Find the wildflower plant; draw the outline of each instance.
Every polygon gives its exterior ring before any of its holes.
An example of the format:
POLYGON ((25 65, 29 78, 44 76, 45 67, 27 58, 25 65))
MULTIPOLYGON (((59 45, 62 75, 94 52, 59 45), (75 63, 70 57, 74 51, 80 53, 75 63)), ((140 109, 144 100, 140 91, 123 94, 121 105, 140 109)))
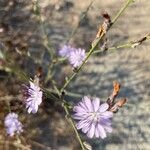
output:
MULTIPOLYGON (((99 138, 103 139, 107 137, 113 130, 112 122, 116 112, 122 107, 123 107, 127 100, 123 98, 119 100, 116 100, 120 89, 120 85, 117 81, 113 83, 113 88, 112 92, 108 98, 104 99, 89 96, 87 92, 86 94, 88 96, 82 95, 81 98, 76 98, 79 102, 70 102, 66 100, 67 90, 69 91, 68 86, 83 68, 91 56, 97 53, 103 52, 101 49, 97 51, 97 47, 99 47, 100 42, 106 42, 105 38, 107 33, 111 27, 115 24, 117 20, 127 8, 134 0, 128 0, 119 11, 113 20, 110 16, 106 11, 103 15, 103 23, 100 25, 94 40, 91 44, 90 50, 85 50, 82 48, 76 48, 67 43, 63 46, 57 51, 52 47, 48 39, 47 35, 45 35, 44 44, 50 54, 51 60, 49 63, 48 70, 47 74, 44 77, 42 69, 35 74, 34 78, 31 79, 24 71, 19 68, 15 69, 15 67, 10 65, 6 66, 11 69, 10 70, 17 75, 25 77, 28 85, 25 86, 25 90, 22 92, 23 98, 22 100, 25 108, 29 114, 33 113, 32 115, 39 112, 38 111, 44 98, 51 96, 55 100, 61 104, 68 119, 73 129, 80 144, 82 150, 87 150, 87 145, 79 132, 80 130, 89 138, 99 138), (70 76, 65 78, 63 85, 58 85, 54 78, 55 67, 61 65, 62 62, 67 61, 71 65, 73 72, 70 76), (45 79, 45 81, 41 80, 42 76, 45 79), (48 83, 51 85, 47 87, 48 83)), ((6 129, 7 134, 12 137, 16 134, 21 134, 23 131, 23 124, 18 119, 18 114, 13 112, 10 108, 4 119, 4 125, 6 129)), ((42 29, 45 34, 45 27, 41 16, 40 9, 38 1, 34 0, 34 11, 39 20, 42 25, 42 29)), ((149 35, 141 39, 131 43, 122 46, 133 47, 140 45, 144 41, 149 38, 149 35)), ((118 49, 113 47, 111 48, 107 48, 107 50, 112 49, 118 49)), ((74 29, 71 37, 75 34, 74 29)))

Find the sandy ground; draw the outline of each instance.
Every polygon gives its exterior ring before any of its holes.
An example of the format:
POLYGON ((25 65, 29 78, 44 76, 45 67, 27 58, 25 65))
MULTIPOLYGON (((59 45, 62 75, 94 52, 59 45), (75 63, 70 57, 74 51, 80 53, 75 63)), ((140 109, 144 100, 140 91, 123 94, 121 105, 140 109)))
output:
MULTIPOLYGON (((108 97, 111 92, 113 80, 116 80, 120 82, 122 86, 119 97, 127 97, 128 101, 125 107, 118 112, 114 117, 113 125, 114 129, 112 134, 107 136, 109 137, 104 140, 89 140, 84 137, 93 147, 93 150, 150 150, 150 103, 149 99, 150 93, 149 89, 150 85, 150 55, 149 40, 137 48, 131 49, 126 49, 110 52, 106 55, 101 56, 91 57, 89 61, 83 70, 74 81, 70 87, 71 91, 82 95, 86 94, 99 97, 103 100, 108 97)), ((6 1, 0 1, 0 18, 1 28, 5 28, 5 34, 0 33, 1 42, 9 41, 7 47, 9 48, 13 58, 17 63, 25 68, 29 73, 34 73, 33 67, 39 64, 44 64, 46 69, 47 62, 45 62, 45 49, 42 44, 41 37, 41 29, 35 16, 31 14, 31 1, 6 1), (18 55, 13 52, 16 47, 23 50, 20 52, 24 53, 28 50, 33 58, 36 58, 36 63, 31 60, 21 59, 18 55), (33 63, 30 67, 29 63, 33 63)), ((58 107, 58 109, 50 109, 49 110, 47 105, 47 110, 40 109, 40 112, 32 118, 31 116, 27 116, 28 120, 23 119, 26 123, 26 139, 30 138, 42 144, 57 150, 77 150, 77 143, 74 135, 72 138, 71 129, 66 130, 66 125, 69 129, 67 121, 64 121, 64 115, 61 115, 62 109, 58 107)), ((40 4, 42 7, 43 17, 45 21, 46 31, 52 44, 57 49, 65 42, 67 38, 78 23, 80 19, 80 14, 86 9, 90 2, 90 0, 82 0, 70 1, 66 4, 64 1, 58 0, 43 0, 40 4)), ((149 33, 150 33, 150 18, 150 1, 146 0, 136 0, 127 10, 109 32, 107 35, 108 39, 108 45, 112 46, 138 39, 149 33)), ((102 19, 100 15, 102 11, 107 10, 111 16, 114 16, 124 1, 113 0, 102 1, 104 0, 95 0, 87 15, 74 36, 71 40, 71 44, 77 47, 81 47, 87 49, 90 47, 90 42, 94 39, 98 26, 102 19)), ((17 82, 11 79, 12 84, 8 87, 2 87, 8 83, 4 80, 0 85, 1 91, 1 97, 11 94, 14 95, 18 92, 20 82, 17 82), (16 87, 13 86, 15 82, 16 87)), ((34 150, 47 149, 38 146, 32 143, 34 150)), ((49 104, 53 107, 54 104, 49 104)), ((5 147, 0 148, 5 150, 5 147)))

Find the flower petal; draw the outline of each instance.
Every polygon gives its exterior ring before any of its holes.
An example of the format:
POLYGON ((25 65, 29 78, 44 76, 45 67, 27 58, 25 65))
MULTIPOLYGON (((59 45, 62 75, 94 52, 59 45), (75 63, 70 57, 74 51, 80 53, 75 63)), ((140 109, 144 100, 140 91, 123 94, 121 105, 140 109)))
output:
POLYGON ((98 127, 97 125, 99 132, 99 134, 102 139, 106 138, 106 133, 103 127, 99 124, 98 123, 98 127))
POLYGON ((77 120, 79 120, 86 119, 88 116, 88 114, 83 114, 77 113, 72 116, 72 117, 77 120))
POLYGON ((83 114, 87 113, 86 112, 84 108, 83 110, 83 107, 78 106, 74 106, 73 111, 83 114))
POLYGON ((92 102, 94 111, 97 111, 99 109, 100 103, 100 99, 98 98, 93 98, 93 101, 92 102))
POLYGON ((85 133, 87 133, 89 131, 90 127, 90 123, 88 123, 83 129, 82 127, 82 132, 85 133))
POLYGON ((86 106, 89 111, 93 111, 93 107, 91 101, 92 100, 88 97, 86 95, 83 99, 86 106))
POLYGON ((100 106, 98 111, 101 113, 105 112, 109 107, 110 106, 106 103, 104 103, 101 105, 100 106))
POLYGON ((112 123, 112 121, 111 120, 107 118, 108 119, 104 118, 101 118, 99 123, 103 125, 109 125, 109 127, 112 123))
POLYGON ((95 125, 96 124, 92 123, 89 130, 87 134, 88 137, 91 138, 94 136, 95 130, 95 125))
POLYGON ((9 136, 13 136, 15 133, 15 132, 19 133, 23 131, 21 122, 18 120, 18 115, 14 113, 9 113, 5 118, 4 122, 7 132, 8 135, 9 133, 9 136))
POLYGON ((38 86, 33 82, 29 81, 30 85, 27 90, 27 92, 28 96, 24 98, 27 100, 25 101, 26 105, 27 110, 28 108, 28 113, 32 113, 30 112, 35 113, 36 113, 38 109, 38 107, 42 102, 42 98, 43 92, 41 91, 39 86, 38 86))
POLYGON ((85 103, 84 104, 82 100, 81 102, 78 103, 78 106, 82 107, 87 113, 87 109, 85 103))
POLYGON ((104 118, 112 118, 113 117, 113 113, 109 111, 106 111, 100 115, 104 118))
POLYGON ((100 134, 99 135, 99 130, 96 124, 95 131, 95 137, 98 138, 99 138, 100 134))
POLYGON ((89 123, 89 121, 87 120, 83 120, 79 121, 76 125, 77 129, 81 129, 88 125, 89 123))

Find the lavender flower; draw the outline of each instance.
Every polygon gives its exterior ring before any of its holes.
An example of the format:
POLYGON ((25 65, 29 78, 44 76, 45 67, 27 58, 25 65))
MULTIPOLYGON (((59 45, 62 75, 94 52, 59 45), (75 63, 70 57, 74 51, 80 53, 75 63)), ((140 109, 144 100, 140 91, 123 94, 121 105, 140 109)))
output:
POLYGON ((9 113, 5 118, 4 122, 7 132, 8 135, 13 136, 14 136, 15 132, 19 134, 19 133, 23 132, 22 126, 23 127, 21 123, 18 119, 18 115, 15 113, 9 113))
POLYGON ((59 51, 59 55, 63 57, 69 57, 71 51, 72 51, 76 48, 74 48, 69 45, 64 45, 59 51))
POLYGON ((27 92, 26 103, 25 101, 26 105, 27 110, 28 108, 28 113, 36 113, 38 111, 38 107, 41 103, 42 102, 42 98, 43 92, 41 91, 39 86, 33 82, 30 81, 30 83, 29 81, 30 85, 31 86, 27 87, 27 92))
POLYGON ((64 45, 62 48, 62 49, 59 50, 59 54, 60 56, 68 58, 68 59, 70 63, 73 67, 77 67, 80 66, 84 59, 85 59, 86 55, 85 50, 80 48, 77 49, 72 47, 68 45, 64 45))
POLYGON ((73 67, 77 67, 81 65, 86 56, 85 50, 80 48, 78 49, 76 49, 70 52, 70 54, 68 58, 71 65, 73 65, 73 67))
POLYGON ((86 96, 84 97, 83 97, 82 101, 77 104, 77 106, 75 106, 73 110, 75 113, 73 116, 74 119, 78 120, 78 122, 76 125, 77 129, 82 129, 82 132, 86 133, 89 138, 93 138, 94 137, 99 138, 99 137, 103 139, 106 137, 106 132, 112 132, 111 121, 110 119, 112 118, 113 114, 112 112, 108 111, 109 105, 106 103, 100 104, 100 99, 98 98, 92 98, 92 99, 86 96))

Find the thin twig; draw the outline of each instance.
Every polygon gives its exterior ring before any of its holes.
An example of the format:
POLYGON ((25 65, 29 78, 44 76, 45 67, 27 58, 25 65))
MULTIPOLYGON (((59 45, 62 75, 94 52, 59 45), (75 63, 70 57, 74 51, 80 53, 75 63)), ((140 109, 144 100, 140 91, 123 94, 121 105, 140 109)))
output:
POLYGON ((76 26, 72 31, 70 35, 67 39, 66 41, 68 41, 65 43, 70 43, 71 40, 76 33, 80 25, 80 24, 82 21, 86 16, 93 3, 95 0, 91 0, 91 1, 84 12, 81 14, 80 19, 80 20, 76 26))
POLYGON ((76 128, 75 124, 70 115, 68 108, 65 104, 66 103, 63 103, 63 107, 66 113, 66 116, 74 130, 78 140, 81 146, 82 150, 85 150, 85 148, 81 138, 76 128))
MULTIPOLYGON (((45 83, 51 79, 52 79, 51 71, 53 68, 54 64, 53 59, 54 59, 55 51, 52 45, 46 32, 46 29, 43 19, 40 6, 39 5, 39 0, 35 0, 33 5, 34 7, 34 11, 36 15, 37 16, 41 26, 42 31, 44 38, 43 36, 44 43, 43 43, 45 47, 48 51, 50 55, 51 61, 48 66, 48 71, 46 76, 45 83)), ((55 86, 54 84, 53 86, 55 86)))
POLYGON ((127 1, 117 14, 112 21, 112 26, 114 24, 123 13, 127 8, 130 4, 131 3, 135 1, 136 0, 127 0, 127 1))
POLYGON ((39 5, 39 0, 35 0, 33 4, 34 7, 33 8, 36 16, 37 16, 40 23, 44 38, 43 37, 44 41, 44 45, 48 51, 50 55, 52 61, 53 58, 54 52, 54 51, 53 47, 49 40, 48 36, 46 32, 46 29, 43 19, 41 12, 41 9, 39 5))
MULTIPOLYGON (((102 49, 94 50, 92 54, 92 55, 95 54, 100 53, 106 51, 111 51, 124 48, 134 48, 142 44, 144 43, 142 42, 149 41, 150 39, 150 34, 147 34, 147 35, 143 37, 140 39, 126 43, 115 46, 110 47, 105 50, 104 48, 104 50, 102 49)), ((68 59, 63 57, 59 58, 56 60, 56 63, 62 63, 68 59)))
POLYGON ((145 41, 146 41, 150 40, 150 34, 149 34, 145 36, 140 39, 136 40, 137 41, 132 41, 128 43, 117 45, 119 46, 114 46, 109 48, 105 50, 101 50, 100 48, 100 50, 96 50, 92 53, 95 54, 106 51, 111 51, 123 48, 134 48, 140 45, 145 41))

